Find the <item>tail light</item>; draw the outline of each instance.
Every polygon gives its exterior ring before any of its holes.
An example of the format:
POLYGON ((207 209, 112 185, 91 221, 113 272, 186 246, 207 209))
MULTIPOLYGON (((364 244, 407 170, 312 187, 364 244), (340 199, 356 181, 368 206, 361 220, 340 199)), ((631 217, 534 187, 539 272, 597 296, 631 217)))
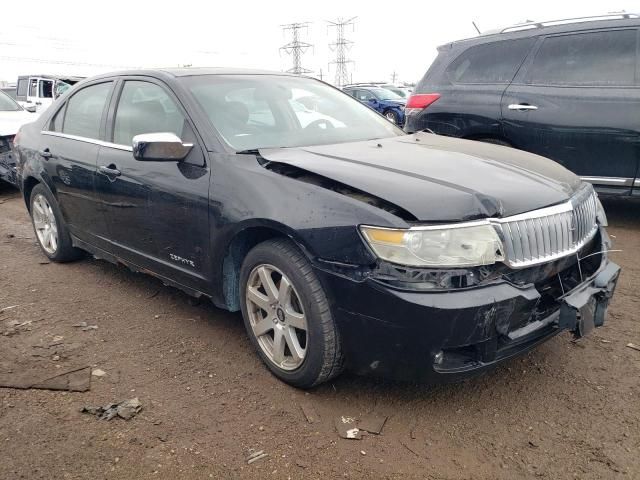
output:
POLYGON ((409 98, 406 104, 405 111, 406 114, 411 114, 416 113, 426 108, 439 99, 441 95, 437 93, 431 93, 427 94, 412 94, 409 98))

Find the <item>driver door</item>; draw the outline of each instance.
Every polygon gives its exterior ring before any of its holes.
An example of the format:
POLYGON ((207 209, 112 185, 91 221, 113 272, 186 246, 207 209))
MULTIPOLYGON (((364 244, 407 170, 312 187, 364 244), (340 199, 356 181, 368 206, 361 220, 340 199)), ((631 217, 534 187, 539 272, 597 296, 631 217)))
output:
POLYGON ((108 136, 110 142, 102 147, 98 156, 97 190, 101 199, 113 252, 119 257, 156 274, 167 277, 191 288, 203 289, 210 271, 208 206, 209 174, 203 150, 200 146, 192 125, 174 95, 163 85, 154 81, 132 78, 120 83, 118 99, 111 109, 108 136), (139 134, 173 132, 185 142, 195 145, 183 161, 138 161, 132 156, 132 138, 139 134))

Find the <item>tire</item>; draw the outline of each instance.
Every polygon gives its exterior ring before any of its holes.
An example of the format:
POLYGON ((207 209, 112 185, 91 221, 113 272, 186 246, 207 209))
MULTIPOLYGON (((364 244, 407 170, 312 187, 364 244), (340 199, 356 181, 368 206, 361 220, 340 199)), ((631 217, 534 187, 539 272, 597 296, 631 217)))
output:
POLYGON ((383 114, 388 120, 392 122, 396 125, 399 125, 399 118, 398 114, 394 111, 392 110, 388 110, 383 113, 383 114))
POLYGON ((507 142, 506 141, 494 138, 478 138, 477 141, 508 147, 512 147, 512 145, 507 142))
POLYGON ((73 247, 71 239, 66 225, 60 212, 56 199, 44 185, 38 184, 32 190, 29 201, 29 210, 31 217, 35 235, 43 253, 53 262, 62 263, 76 260, 82 256, 82 251, 73 247))
POLYGON ((282 381, 299 388, 309 388, 327 381, 340 373, 344 365, 339 334, 332 315, 326 295, 308 260, 292 242, 286 239, 272 239, 259 244, 248 253, 241 267, 240 278, 241 309, 248 336, 261 359, 273 374, 282 381), (267 295, 264 281, 265 275, 271 279, 271 296, 267 295), (282 346, 283 341, 286 345, 279 350, 276 345, 282 346), (285 353, 278 356, 278 350, 285 353), (249 291, 251 300, 247 295, 249 291))

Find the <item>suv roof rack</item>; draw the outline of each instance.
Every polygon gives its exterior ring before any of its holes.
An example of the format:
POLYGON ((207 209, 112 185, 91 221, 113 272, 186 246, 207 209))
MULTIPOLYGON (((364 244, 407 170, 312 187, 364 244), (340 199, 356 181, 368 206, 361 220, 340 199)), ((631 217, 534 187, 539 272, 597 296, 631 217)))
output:
POLYGON ((531 21, 511 26, 495 31, 487 32, 487 34, 504 33, 555 26, 576 23, 598 21, 605 20, 628 19, 636 19, 640 18, 640 14, 621 12, 595 16, 590 16, 570 18, 538 22, 531 21))

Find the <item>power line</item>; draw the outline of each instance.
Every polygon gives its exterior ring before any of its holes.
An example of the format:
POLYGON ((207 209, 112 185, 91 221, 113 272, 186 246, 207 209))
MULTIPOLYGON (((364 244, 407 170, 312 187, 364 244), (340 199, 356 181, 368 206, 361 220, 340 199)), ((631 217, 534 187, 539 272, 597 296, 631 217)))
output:
POLYGON ((292 56, 293 64, 292 68, 288 69, 287 72, 299 75, 309 73, 312 71, 303 67, 302 66, 302 56, 308 49, 313 47, 313 45, 306 42, 301 41, 300 36, 301 31, 304 29, 308 31, 309 22, 305 22, 301 23, 294 23, 282 25, 283 33, 291 31, 292 40, 288 43, 280 48, 280 51, 283 51, 287 54, 292 56))
POLYGON ((105 64, 93 63, 74 61, 55 60, 38 58, 27 57, 7 56, 0 56, 0 59, 11 61, 30 63, 57 64, 56 65, 82 66, 95 67, 122 68, 130 69, 141 68, 139 67, 125 66, 121 65, 105 64))
POLYGON ((346 19, 340 18, 335 21, 328 21, 328 28, 336 28, 336 41, 328 46, 329 48, 336 53, 336 59, 329 64, 336 64, 335 81, 335 85, 341 87, 349 83, 348 65, 354 61, 347 58, 347 53, 351 48, 354 42, 348 40, 345 36, 345 27, 352 26, 354 30, 354 21, 357 17, 346 19))

